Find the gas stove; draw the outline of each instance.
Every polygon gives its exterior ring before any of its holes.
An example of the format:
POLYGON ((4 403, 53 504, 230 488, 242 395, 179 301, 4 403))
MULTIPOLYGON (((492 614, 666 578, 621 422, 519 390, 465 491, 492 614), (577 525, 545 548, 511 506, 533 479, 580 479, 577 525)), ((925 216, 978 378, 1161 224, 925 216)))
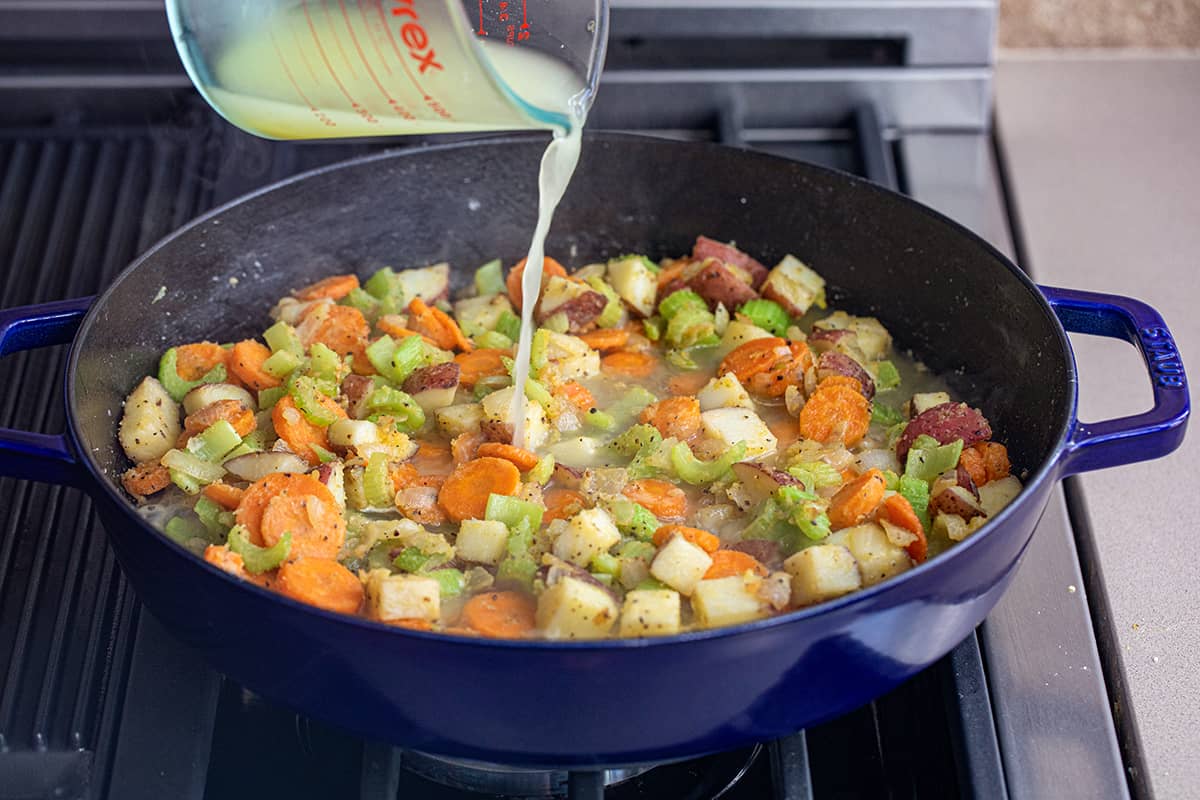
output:
MULTIPOLYGON (((745 749, 659 766, 566 774, 457 762, 361 740, 271 704, 210 670, 138 606, 82 493, 4 479, 0 490, 0 798, 422 797, 729 798, 1125 796, 1142 792, 1136 730, 1123 714, 1119 661, 1108 625, 1101 578, 1075 534, 1082 507, 1070 491, 1056 490, 1014 583, 988 620, 943 660, 891 693, 839 719, 745 749)), ((614 0, 609 60, 590 126, 749 147, 853 172, 912 195, 972 228, 1020 263, 1019 225, 1007 206, 1002 153, 988 127, 995 3, 957 0, 934 4, 899 0, 765 0, 757 3, 614 0)), ((95 293, 152 242, 206 209, 297 172, 388 147, 420 147, 432 140, 275 143, 251 138, 225 124, 200 101, 176 61, 159 2, 0 1, 0 308, 95 293)), ((64 425, 57 397, 65 347, 17 355, 0 363, 0 425, 54 432, 64 425)))

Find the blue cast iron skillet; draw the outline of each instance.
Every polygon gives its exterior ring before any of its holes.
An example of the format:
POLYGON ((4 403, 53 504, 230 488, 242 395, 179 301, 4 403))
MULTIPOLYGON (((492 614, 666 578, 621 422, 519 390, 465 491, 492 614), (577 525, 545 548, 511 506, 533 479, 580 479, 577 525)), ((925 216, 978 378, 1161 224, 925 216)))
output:
POLYGON ((556 218, 547 251, 573 266, 633 251, 662 256, 687 252, 697 233, 736 242, 768 265, 792 252, 829 279, 833 306, 879 317, 898 341, 949 378, 958 395, 982 407, 1025 481, 1024 493, 980 533, 903 576, 838 600, 766 621, 666 638, 582 643, 495 641, 414 632, 324 612, 235 580, 177 546, 141 519, 117 482, 127 463, 114 437, 122 399, 170 343, 216 338, 225 341, 260 333, 273 300, 327 273, 452 262, 460 286, 480 263, 499 256, 510 264, 525 253, 536 210, 536 169, 544 138, 510 138, 384 154, 316 171, 264 189, 206 215, 163 240, 126 269, 102 296, 0 312, 0 354, 74 340, 65 379, 68 427, 62 436, 0 430, 0 474, 80 486, 93 496, 121 566, 149 611, 220 670, 269 699, 365 736, 432 753, 517 765, 562 767, 662 761, 773 738, 854 709, 937 660, 983 620, 1011 579, 1055 481, 1069 474, 1162 456, 1180 445, 1189 409, 1185 376, 1170 333, 1157 312, 1132 298, 1038 287, 984 241, 926 207, 854 177, 801 163, 716 146, 607 135, 588 138, 580 169, 556 218), (1145 414, 1096 424, 1076 420, 1076 371, 1064 329, 1127 339, 1144 355, 1154 388, 1154 408, 1145 414))

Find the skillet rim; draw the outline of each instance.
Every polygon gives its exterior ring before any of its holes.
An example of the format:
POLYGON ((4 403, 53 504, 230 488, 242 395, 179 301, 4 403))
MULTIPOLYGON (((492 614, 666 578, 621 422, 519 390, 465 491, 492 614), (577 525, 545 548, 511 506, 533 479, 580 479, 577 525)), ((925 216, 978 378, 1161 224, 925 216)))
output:
POLYGON ((584 145, 620 145, 624 142, 721 153, 743 159, 767 161, 786 169, 802 168, 823 177, 854 185, 856 190, 884 196, 887 202, 899 203, 956 233, 1008 270, 1053 324, 1059 346, 1066 357, 1066 418, 1061 420, 1051 453, 1024 483, 1018 496, 980 531, 941 554, 896 577, 832 600, 790 612, 741 624, 658 637, 604 639, 576 641, 537 639, 493 639, 457 634, 411 630, 360 617, 339 614, 302 603, 228 574, 164 535, 141 516, 131 501, 115 488, 95 462, 77 426, 76 374, 83 342, 112 293, 142 265, 186 233, 218 219, 242 205, 277 190, 330 172, 398 158, 421 157, 424 153, 542 141, 542 134, 502 134, 448 143, 386 150, 320 167, 280 180, 235 198, 199 216, 164 236, 126 266, 94 300, 73 338, 64 377, 67 429, 74 448, 89 476, 124 513, 136 519, 139 528, 218 578, 273 602, 281 602, 301 612, 322 617, 328 622, 445 644, 496 647, 535 651, 637 650, 667 647, 721 638, 754 634, 761 630, 843 612, 857 605, 868 605, 882 594, 901 591, 906 584, 931 572, 941 570, 968 553, 986 537, 1000 535, 1018 505, 1027 501, 1046 480, 1056 480, 1065 446, 1077 419, 1078 377, 1073 350, 1064 327, 1033 279, 977 233, 929 206, 853 174, 804 161, 708 142, 680 142, 647 135, 603 132, 584 134, 584 145))

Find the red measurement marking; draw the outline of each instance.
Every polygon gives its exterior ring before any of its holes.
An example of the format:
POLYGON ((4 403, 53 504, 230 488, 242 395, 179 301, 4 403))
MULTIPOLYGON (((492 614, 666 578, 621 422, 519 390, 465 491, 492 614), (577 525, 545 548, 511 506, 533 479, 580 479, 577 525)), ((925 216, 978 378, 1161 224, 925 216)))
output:
POLYGON ((527 0, 522 0, 522 28, 527 28, 529 27, 527 11, 527 0))
POLYGON ((487 36, 487 32, 484 27, 483 4, 483 0, 479 0, 479 26, 478 35, 483 36, 487 36))
POLYGON ((386 33, 389 42, 406 74, 416 89, 420 92, 425 103, 440 116, 451 121, 454 117, 434 98, 423 89, 407 63, 404 53, 400 49, 395 40, 388 24, 388 20, 383 10, 383 0, 374 0, 382 27, 386 33))
POLYGON ((303 5, 304 14, 315 44, 323 62, 327 70, 342 94, 350 104, 353 109, 369 123, 377 124, 378 120, 368 111, 355 101, 339 78, 330 61, 321 43, 310 13, 308 0, 304 0, 303 5))
POLYGON ((354 32, 350 17, 346 7, 345 0, 338 0, 353 45, 372 80, 385 98, 389 106, 401 116, 408 119, 413 119, 412 114, 398 104, 396 100, 392 98, 386 89, 379 80, 371 66, 370 62, 363 51, 354 32))
POLYGON ((270 36, 280 64, 288 80, 301 100, 318 119, 328 127, 336 127, 336 123, 325 114, 309 100, 296 81, 287 65, 285 57, 276 40, 273 31, 269 31, 270 36))

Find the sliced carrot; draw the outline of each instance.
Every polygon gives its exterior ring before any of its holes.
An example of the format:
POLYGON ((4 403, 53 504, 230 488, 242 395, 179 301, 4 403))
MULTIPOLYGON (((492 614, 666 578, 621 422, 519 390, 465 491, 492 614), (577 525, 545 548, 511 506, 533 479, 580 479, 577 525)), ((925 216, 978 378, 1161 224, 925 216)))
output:
POLYGON ((276 588, 280 593, 295 600, 330 611, 345 614, 356 614, 362 605, 364 594, 363 585, 357 576, 337 561, 330 558, 305 557, 283 564, 279 569, 276 588))
POLYGON ((476 457, 479 446, 486 441, 482 434, 477 431, 468 431, 452 439, 450 448, 453 461, 456 465, 469 461, 476 457))
MULTIPOLYGON (((767 368, 754 374, 745 382, 747 390, 762 397, 773 398, 782 397, 789 386, 803 384, 805 371, 812 365, 811 353, 804 342, 788 342, 786 348, 778 348, 778 359, 767 368)), ((861 386, 856 386, 856 390, 861 390, 861 386)))
POLYGON ((136 497, 143 497, 154 494, 167 488, 171 484, 170 471, 156 460, 144 462, 129 469, 122 476, 122 485, 130 494, 136 497))
POLYGON ((653 534, 653 544, 657 547, 663 546, 676 534, 680 535, 686 540, 696 545, 711 555, 719 549, 721 540, 715 535, 706 531, 678 524, 661 525, 653 534))
POLYGON ((520 484, 520 473, 516 466, 507 460, 491 457, 481 457, 458 466, 443 483, 439 496, 439 502, 450 518, 456 522, 466 519, 483 519, 490 494, 513 495, 518 491, 520 484))
POLYGON ((1011 472, 1011 465, 1006 446, 993 442, 978 442, 971 447, 981 454, 986 472, 985 479, 982 483, 986 483, 1009 476, 1011 472))
POLYGON ((244 490, 219 481, 204 486, 202 493, 208 498, 229 511, 236 509, 244 496, 244 490))
POLYGON ((790 353, 785 340, 778 337, 765 337, 751 340, 740 345, 725 356, 718 369, 718 374, 723 375, 732 372, 743 385, 752 377, 771 368, 782 358, 786 358, 790 353))
POLYGON ((428 305, 417 296, 408 305, 409 327, 420 334, 429 338, 439 347, 446 350, 456 350, 469 353, 474 347, 473 343, 465 336, 454 319, 440 309, 428 305))
POLYGON ((451 448, 445 444, 424 440, 419 442, 418 449, 411 462, 422 475, 444 475, 454 467, 454 462, 451 448))
POLYGON ((820 380, 818 384, 819 388, 826 388, 839 385, 847 387, 856 391, 862 392, 862 383, 855 378, 841 375, 830 375, 825 378, 820 380))
POLYGON ((437 343, 430 338, 408 328, 406 320, 398 315, 389 314, 381 317, 376 321, 376 326, 379 330, 395 339, 402 339, 414 336, 419 336, 430 345, 437 346, 437 343))
POLYGON ((640 378, 646 377, 653 373, 658 363, 657 359, 645 353, 626 351, 616 351, 603 357, 601 361, 602 370, 606 373, 625 377, 640 378))
POLYGON ((563 384, 558 388, 557 393, 578 410, 586 412, 592 408, 596 407, 596 402, 592 393, 585 387, 576 381, 571 381, 563 384))
POLYGON ((927 558, 927 538, 923 527, 909 501, 903 495, 895 494, 884 499, 880 507, 879 514, 889 522, 914 534, 918 538, 905 547, 908 553, 917 563, 921 563, 927 558))
POLYGON ((987 482, 988 475, 986 463, 981 452, 973 446, 962 449, 958 464, 966 470, 977 487, 987 482))
POLYGON ((281 380, 262 370, 262 364, 271 356, 271 352, 265 345, 253 340, 243 340, 234 345, 228 356, 228 369, 246 387, 257 391, 280 386, 281 380))
POLYGON ((183 345, 176 348, 176 371, 182 379, 189 381, 194 381, 199 379, 219 364, 225 363, 228 352, 218 344, 207 341, 183 345))
POLYGON ((557 519, 567 519, 587 507, 586 500, 582 494, 573 490, 562 488, 553 488, 546 491, 543 496, 545 511, 543 518, 543 523, 548 523, 557 519))
POLYGON ((290 559, 310 557, 315 558, 335 558, 345 540, 346 523, 335 504, 315 495, 284 493, 271 498, 266 505, 260 524, 260 535, 265 547, 272 547, 287 533, 291 533, 290 559))
POLYGON ((657 276, 657 287, 660 292, 670 284, 676 280, 681 278, 684 271, 691 263, 689 259, 679 259, 668 265, 664 264, 657 276))
POLYGON ((799 420, 799 432, 806 438, 826 443, 838 438, 848 447, 855 445, 865 436, 870 424, 870 404, 861 392, 844 385, 832 385, 818 388, 801 409, 799 420))
POLYGON ((305 340, 306 347, 318 342, 328 347, 340 356, 356 356, 361 353, 365 355, 365 347, 370 335, 370 326, 363 314, 354 307, 323 304, 311 307, 301 316, 300 324, 305 340), (308 330, 304 323, 310 314, 320 313, 324 315, 314 329, 308 330))
POLYGON ((630 338, 630 332, 622 328, 612 328, 608 329, 599 329, 578 335, 591 348, 603 352, 618 349, 624 347, 630 338))
POLYGON ((687 440, 697 433, 701 426, 701 414, 699 402, 695 397, 669 397, 654 403, 644 409, 639 418, 639 422, 651 424, 665 437, 674 437, 681 440, 687 440))
POLYGON ((302 496, 307 495, 317 496, 330 505, 335 507, 333 495, 325 485, 309 474, 291 473, 273 473, 251 484, 244 492, 235 512, 235 519, 237 523, 246 527, 251 543, 262 546, 261 524, 264 513, 271 499, 279 495, 285 494, 302 496))
POLYGON ((710 554, 713 562, 708 571, 704 574, 703 579, 708 580, 743 575, 748 571, 764 577, 769 574, 769 570, 750 554, 735 550, 719 549, 710 554))
POLYGON ((668 391, 674 396, 695 396, 710 380, 711 376, 703 371, 692 371, 673 375, 668 381, 668 391))
POLYGON ((832 528, 836 530, 859 524, 874 512, 883 499, 886 488, 886 481, 882 472, 878 469, 870 469, 841 488, 832 498, 827 512, 832 528))
POLYGON ((539 460, 537 455, 527 450, 513 445, 493 442, 487 442, 480 445, 477 450, 477 457, 494 457, 504 459, 510 462, 522 472, 526 472, 532 469, 538 464, 539 460))
POLYGON ((402 489, 416 484, 420 477, 418 470, 410 463, 403 463, 393 468, 390 473, 394 489, 398 492, 402 489))
MULTIPOLYGON (((272 421, 277 435, 288 445, 291 450, 314 466, 320 464, 320 458, 313 445, 328 450, 330 446, 326 427, 322 427, 309 422, 298 408, 290 395, 286 395, 277 401, 272 411, 272 421)), ((339 418, 346 418, 347 414, 333 399, 318 393, 317 398, 322 407, 339 418)))
POLYGON ((857 478, 860 474, 857 470, 852 467, 847 467, 839 472, 842 479, 843 483, 847 483, 857 478))
POLYGON ((477 594, 465 604, 462 614, 462 622, 479 633, 492 638, 519 638, 530 633, 535 628, 536 605, 533 599, 524 593, 513 591, 497 591, 477 594))
MULTIPOLYGON (((521 259, 512 269, 506 279, 506 286, 509 297, 516 309, 520 310, 522 306, 523 296, 522 279, 527 259, 521 259)), ((561 264, 551 257, 545 257, 543 261, 543 281, 552 276, 567 277, 567 272, 561 264)))
POLYGON ((203 555, 205 561, 234 576, 263 587, 271 588, 274 582, 275 574, 271 572, 255 575, 246 570, 242 556, 232 551, 225 545, 208 545, 203 555))
POLYGON ((184 428, 186 432, 193 435, 198 434, 217 422, 223 420, 227 421, 240 436, 245 436, 255 429, 256 423, 254 412, 240 401, 232 399, 225 399, 216 401, 185 417, 184 428))
POLYGON ((622 495, 642 506, 661 519, 682 519, 687 515, 688 503, 686 494, 678 487, 667 481, 649 478, 631 481, 622 489, 622 495))
POLYGON ((460 366, 460 384, 467 388, 473 388, 478 381, 486 377, 506 375, 507 369, 502 359, 511 356, 511 351, 502 349, 477 349, 467 353, 461 353, 455 356, 454 361, 460 366))
POLYGON ((302 301, 310 301, 320 299, 328 299, 339 300, 360 286, 358 276, 351 274, 329 276, 317 281, 299 290, 293 292, 293 296, 302 301))

